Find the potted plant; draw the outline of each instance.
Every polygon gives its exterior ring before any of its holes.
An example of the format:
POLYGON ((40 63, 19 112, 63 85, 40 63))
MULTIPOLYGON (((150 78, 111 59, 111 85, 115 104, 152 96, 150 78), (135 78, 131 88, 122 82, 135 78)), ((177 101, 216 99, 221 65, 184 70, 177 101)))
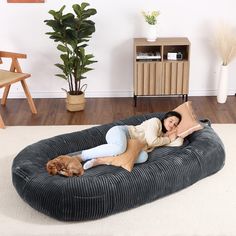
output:
POLYGON ((158 11, 147 12, 143 11, 142 13, 146 22, 148 23, 147 34, 147 41, 152 42, 154 42, 156 40, 157 34, 157 30, 156 26, 157 22, 157 18, 160 14, 160 12, 158 11))
POLYGON ((68 81, 69 91, 65 90, 67 94, 66 104, 67 110, 72 111, 78 111, 84 109, 85 103, 84 92, 88 84, 82 84, 82 80, 86 78, 84 74, 93 69, 88 66, 97 61, 93 60, 94 56, 86 53, 85 48, 88 46, 87 43, 95 31, 95 23, 88 19, 93 15, 97 13, 96 9, 92 8, 88 8, 89 4, 84 2, 80 4, 75 4, 72 6, 74 13, 64 13, 65 5, 61 7, 59 11, 50 10, 49 12, 53 17, 53 19, 45 20, 46 25, 50 26, 52 28, 52 32, 47 32, 46 34, 57 43, 58 43, 57 48, 61 53, 60 57, 62 62, 55 64, 63 73, 55 75, 68 81))

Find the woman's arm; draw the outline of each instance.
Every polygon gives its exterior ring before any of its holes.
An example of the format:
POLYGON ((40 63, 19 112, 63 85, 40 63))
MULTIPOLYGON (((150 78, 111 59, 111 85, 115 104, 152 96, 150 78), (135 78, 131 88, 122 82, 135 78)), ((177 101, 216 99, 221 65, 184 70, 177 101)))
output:
POLYGON ((171 137, 167 136, 162 136, 162 126, 161 121, 157 118, 153 118, 151 119, 146 121, 146 129, 145 136, 147 143, 149 147, 154 147, 163 146, 170 143, 172 140, 170 139, 174 139, 174 135, 171 135, 171 137))

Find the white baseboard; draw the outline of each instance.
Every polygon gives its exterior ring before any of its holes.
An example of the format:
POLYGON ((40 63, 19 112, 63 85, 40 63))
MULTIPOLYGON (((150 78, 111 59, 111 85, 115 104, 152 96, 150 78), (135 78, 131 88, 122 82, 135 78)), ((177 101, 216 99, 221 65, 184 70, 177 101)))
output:
MULTIPOLYGON (((190 90, 189 95, 190 96, 217 96, 217 91, 215 90, 190 90)), ((232 89, 228 91, 228 95, 235 95, 236 91, 236 89, 234 90, 232 89)))
MULTIPOLYGON (((86 91, 85 95, 87 98, 91 97, 133 97, 133 91, 86 91)), ((66 97, 66 93, 62 91, 63 92, 55 92, 49 91, 45 92, 37 92, 31 91, 31 96, 34 98, 64 98, 66 97)), ((11 92, 10 92, 8 97, 11 98, 25 98, 25 95, 23 91, 13 91, 11 92)), ((0 95, 2 95, 2 91, 0 91, 0 95)))
MULTIPOLYGON (((127 91, 129 90, 125 91, 88 91, 86 92, 86 96, 87 98, 100 97, 133 97, 133 91, 127 91)), ((62 91, 63 92, 43 91, 36 91, 38 92, 31 91, 31 94, 33 98, 65 98, 66 94, 62 91)), ((216 90, 190 90, 189 95, 190 96, 216 96, 217 93, 216 90)), ((23 91, 10 91, 8 98, 25 98, 25 95, 23 91)), ((236 90, 230 90, 227 95, 235 95, 236 91, 236 90)), ((0 95, 2 96, 3 92, 4 91, 0 91, 0 95)))

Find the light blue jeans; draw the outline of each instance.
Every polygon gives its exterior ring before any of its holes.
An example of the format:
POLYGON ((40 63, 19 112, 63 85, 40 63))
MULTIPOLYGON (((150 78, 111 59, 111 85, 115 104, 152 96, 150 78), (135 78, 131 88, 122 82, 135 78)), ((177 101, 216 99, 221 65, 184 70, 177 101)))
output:
MULTIPOLYGON (((82 160, 85 161, 101 157, 111 156, 115 156, 121 154, 125 152, 127 147, 127 140, 130 138, 127 126, 115 126, 108 130, 106 137, 107 144, 103 144, 90 149, 84 150, 81 153, 82 160)), ((145 162, 148 158, 148 156, 147 152, 142 150, 139 155, 135 163, 141 163, 145 162)))

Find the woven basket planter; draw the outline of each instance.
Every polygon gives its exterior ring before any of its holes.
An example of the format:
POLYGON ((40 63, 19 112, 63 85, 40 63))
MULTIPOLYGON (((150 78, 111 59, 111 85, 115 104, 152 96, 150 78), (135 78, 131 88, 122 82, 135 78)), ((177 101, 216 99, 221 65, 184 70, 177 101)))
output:
POLYGON ((66 104, 66 108, 67 110, 72 112, 84 110, 85 106, 85 100, 84 93, 83 93, 79 95, 71 95, 68 93, 67 92, 66 104))

